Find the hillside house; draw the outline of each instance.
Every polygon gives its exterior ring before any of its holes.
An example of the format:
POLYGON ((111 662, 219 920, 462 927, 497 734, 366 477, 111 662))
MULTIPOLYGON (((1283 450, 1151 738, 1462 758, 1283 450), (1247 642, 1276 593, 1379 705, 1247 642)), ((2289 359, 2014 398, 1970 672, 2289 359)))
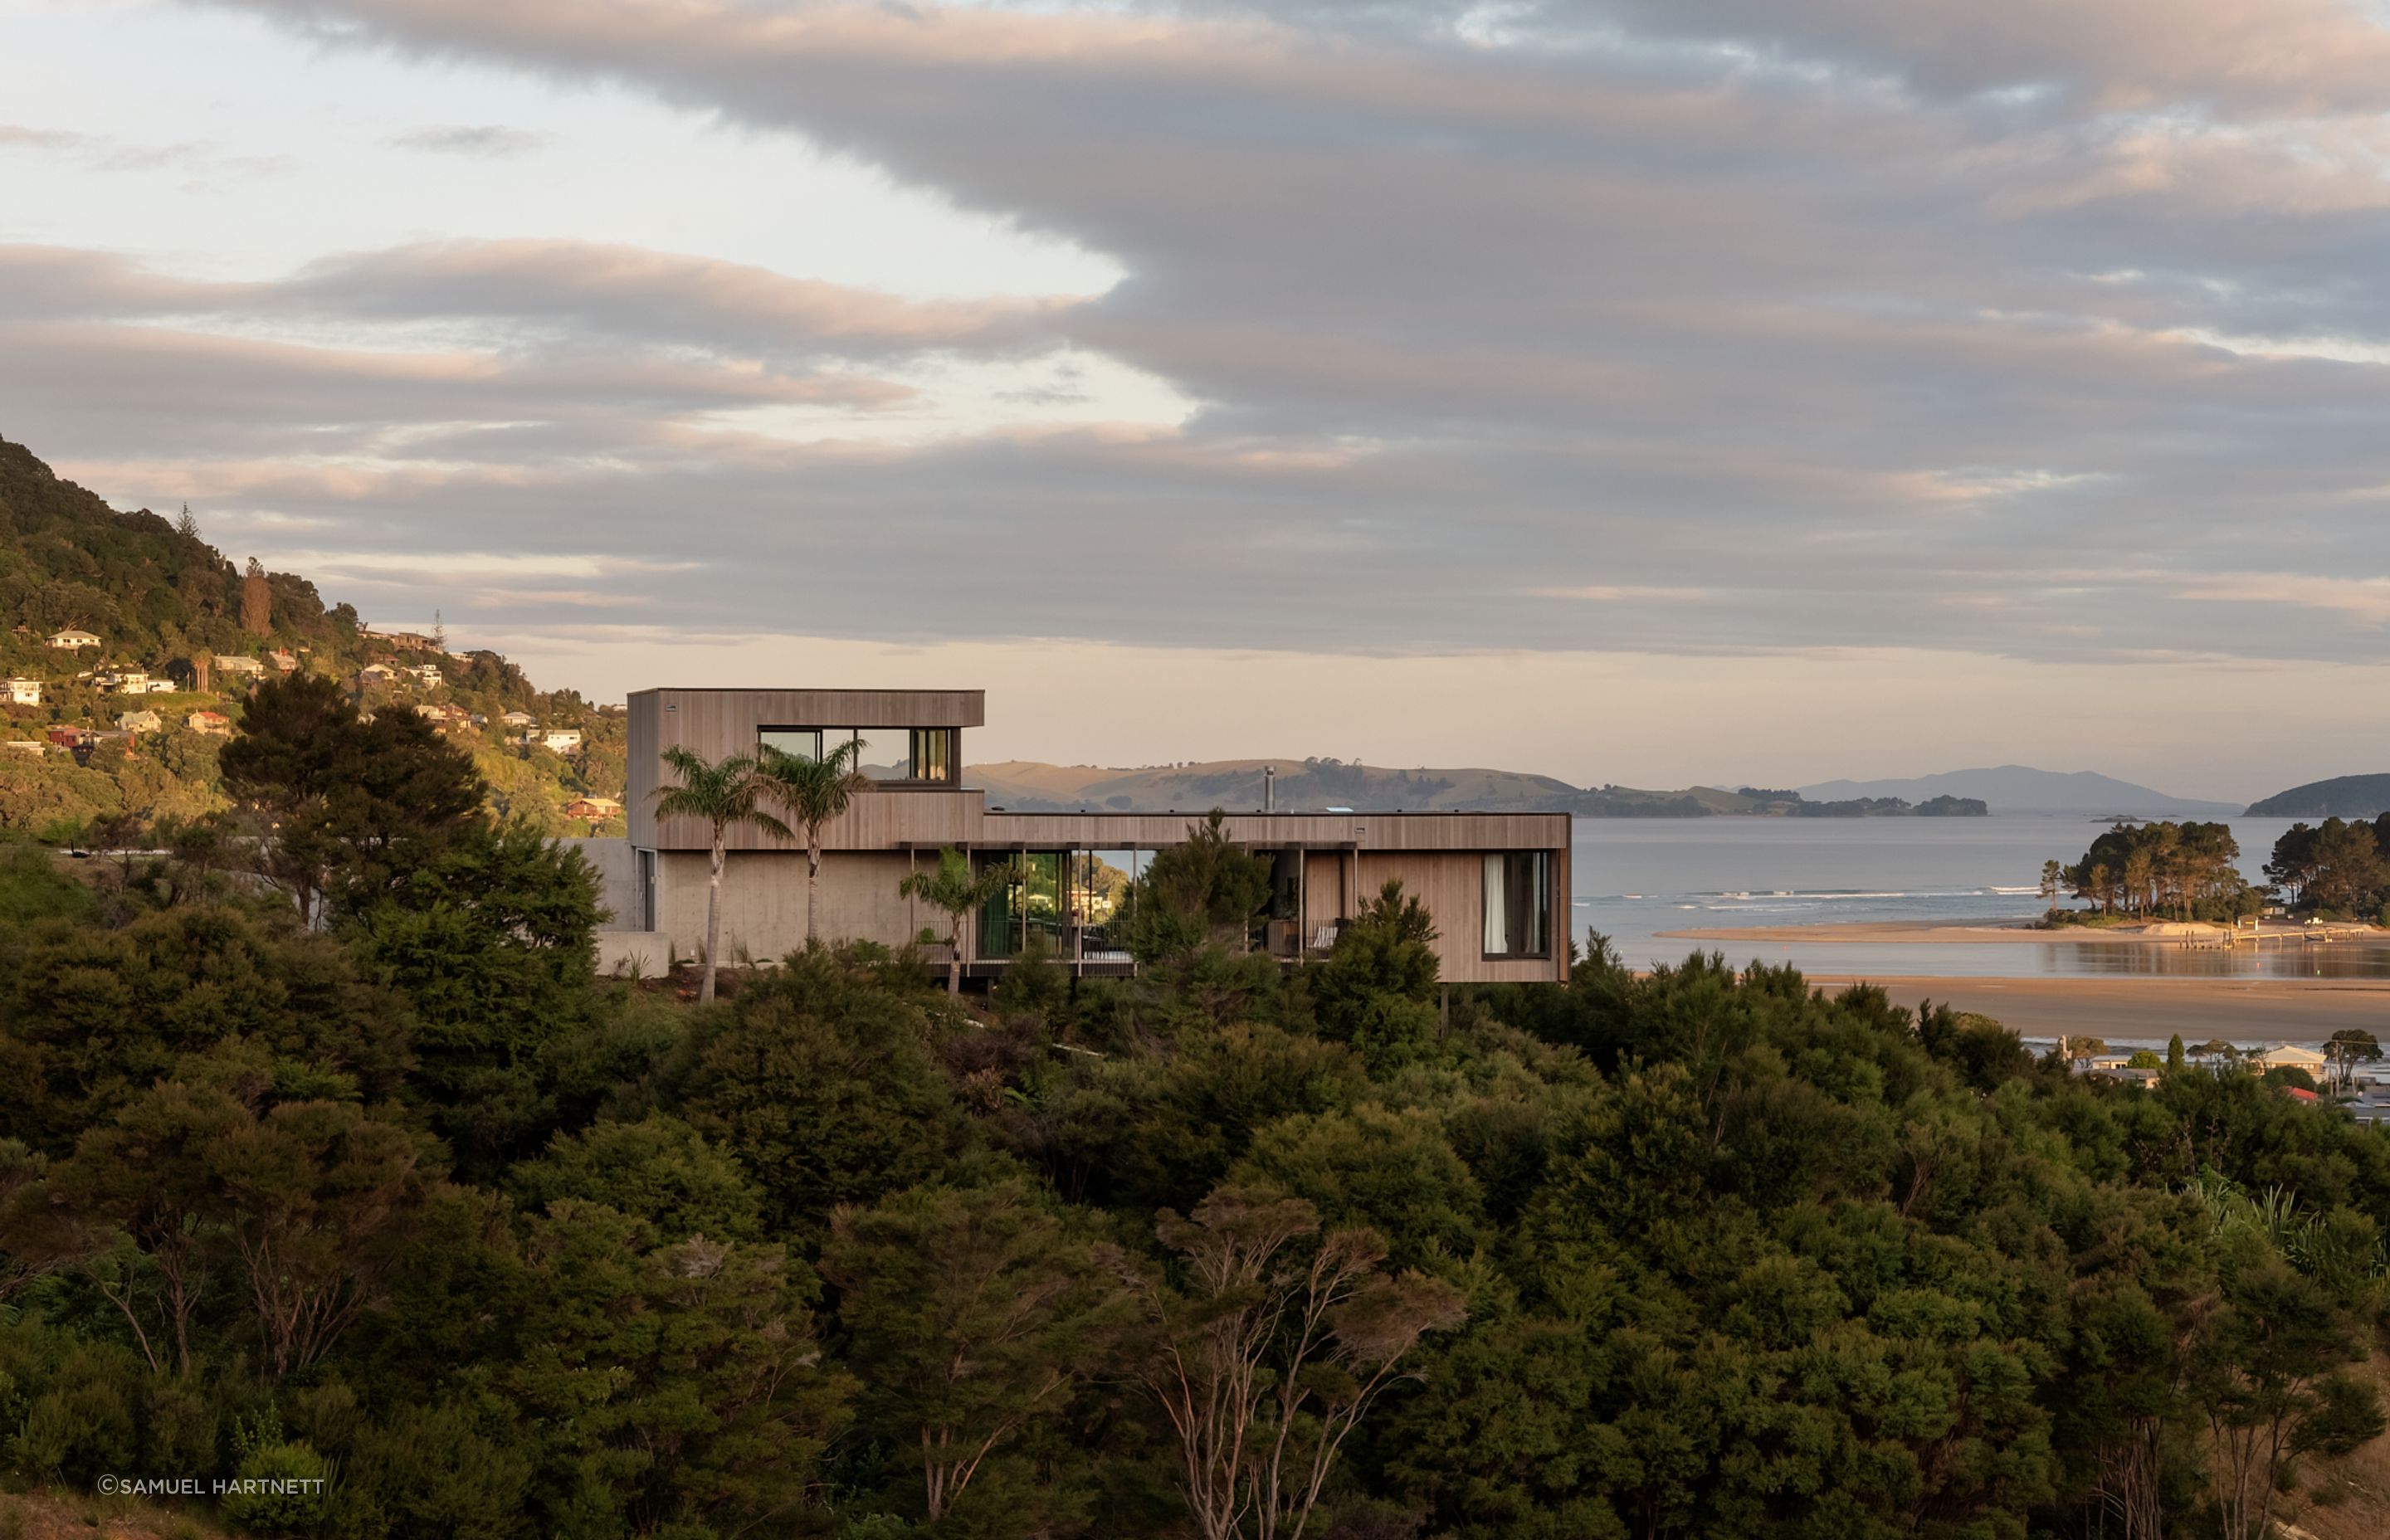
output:
POLYGON ((380 663, 369 663, 359 669, 354 678, 355 687, 360 689, 390 685, 395 676, 392 669, 380 663))
POLYGON ((0 744, 0 749, 28 756, 38 758, 48 751, 50 746, 44 741, 28 739, 9 739, 0 744))
POLYGON ((532 735, 530 740, 554 752, 561 754, 576 753, 583 748, 583 735, 580 730, 568 728, 541 729, 532 735))
POLYGON ((616 800, 594 795, 577 798, 566 805, 562 811, 565 817, 594 822, 603 822, 621 816, 623 812, 623 804, 616 800))
POLYGON ((47 728, 44 737, 51 744, 71 750, 82 748, 93 736, 88 728, 70 725, 60 725, 47 728))
POLYGON ((526 728, 534 725, 535 719, 529 713, 518 710, 504 712, 499 720, 506 726, 517 728, 526 728))
POLYGON ((5 681, 8 704, 19 706, 40 706, 43 699, 43 682, 34 678, 13 676, 5 681))
POLYGON ((432 637, 412 633, 380 631, 370 628, 361 628, 361 633, 367 640, 388 646, 396 651, 438 653, 443 650, 432 637))
POLYGON ((265 666, 257 659, 246 656, 216 654, 212 660, 213 668, 220 675, 253 678, 262 676, 265 666))
POLYGON ((185 719, 186 727, 193 732, 212 736, 229 735, 232 721, 226 714, 208 710, 202 710, 189 713, 185 719))
MULTIPOLYGON (((617 922, 647 955, 693 954, 705 937, 712 830, 699 819, 657 816, 653 793, 678 781, 662 756, 678 746, 713 761, 769 747, 813 758, 851 741, 872 789, 824 829, 819 925, 824 938, 904 945, 944 918, 897 889, 955 848, 977 872, 1002 871, 1008 881, 963 928, 957 949, 967 977, 996 978, 1035 940, 1073 976, 1129 975, 1136 964, 1111 929, 1124 885, 1142 875, 1158 852, 1183 843, 1200 813, 1004 814, 962 783, 962 733, 984 724, 983 690, 660 688, 631 695, 628 725, 627 848, 590 841, 617 922)), ((1394 879, 1433 917, 1440 974, 1446 982, 1566 982, 1572 821, 1567 814, 1372 813, 1235 815, 1223 818, 1226 838, 1266 865, 1271 898, 1254 936, 1266 953, 1291 966, 1330 949, 1342 927, 1394 879)), ((723 953, 778 956, 805 940, 808 866, 803 841, 745 827, 731 831, 721 891, 723 953)))
POLYGON ((120 713, 114 720, 120 731, 128 734, 161 731, 163 723, 156 712, 145 709, 120 713))
POLYGON ((437 665, 426 663, 405 667, 401 671, 409 674, 422 687, 428 688, 439 687, 445 683, 444 675, 437 665))
POLYGON ((101 645, 101 638, 95 634, 77 629, 67 629, 52 634, 46 640, 47 647, 54 649, 75 650, 84 648, 95 648, 101 645))
POLYGON ((294 672, 298 665, 298 660, 291 652, 282 649, 273 649, 265 654, 265 661, 277 672, 286 674, 294 672))

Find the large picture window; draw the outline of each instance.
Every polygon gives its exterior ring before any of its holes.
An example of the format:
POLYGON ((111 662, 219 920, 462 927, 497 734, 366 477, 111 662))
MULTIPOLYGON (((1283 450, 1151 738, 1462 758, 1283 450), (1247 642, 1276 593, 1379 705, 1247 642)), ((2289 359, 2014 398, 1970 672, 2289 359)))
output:
POLYGON ((1550 915, 1548 851, 1489 853, 1484 857, 1484 952, 1486 956, 1547 956, 1550 955, 1550 915))
POLYGON ((958 773, 958 732, 952 728, 769 727, 759 729, 758 743, 806 760, 816 760, 849 742, 858 744, 854 767, 874 782, 953 784, 958 773))

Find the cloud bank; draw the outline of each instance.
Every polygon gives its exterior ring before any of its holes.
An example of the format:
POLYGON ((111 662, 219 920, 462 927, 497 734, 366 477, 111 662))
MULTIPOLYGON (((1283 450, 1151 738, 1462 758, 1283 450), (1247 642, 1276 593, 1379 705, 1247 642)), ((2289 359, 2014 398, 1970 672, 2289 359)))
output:
MULTIPOLYGON (((684 250, 546 233, 326 250, 266 280, 212 281, 173 261, 27 241, 0 254, 0 341, 47 382, 0 395, 0 428, 89 468, 97 482, 310 521, 358 545, 605 551, 628 564, 576 584, 660 614, 894 642, 1065 635, 1113 646, 1275 647, 1394 657, 1473 648, 1744 656, 1821 648, 1932 648, 2035 663, 2381 661, 2390 568, 2390 32, 2364 8, 2320 0, 2029 0, 2005 6, 1686 0, 1510 5, 963 6, 639 0, 260 0, 199 9, 425 79, 486 71, 559 92, 613 92, 863 165, 970 218, 1101 255, 1123 276, 1101 292, 972 293, 966 268, 935 298, 684 250)), ((460 160, 546 159, 557 147, 532 131, 433 125, 408 142, 460 160)))

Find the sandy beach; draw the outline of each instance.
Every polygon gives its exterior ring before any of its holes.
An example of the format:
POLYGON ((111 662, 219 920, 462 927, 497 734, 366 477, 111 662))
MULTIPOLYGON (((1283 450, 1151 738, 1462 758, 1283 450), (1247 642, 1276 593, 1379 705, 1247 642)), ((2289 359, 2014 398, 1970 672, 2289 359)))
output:
POLYGON ((1859 981, 1885 988, 1896 1003, 1912 1007, 1926 999, 1989 1016, 2029 1038, 2084 1033, 2113 1040, 2145 1039, 2160 1042, 2178 1032, 2191 1044, 2212 1038, 2320 1042, 2342 1028, 2358 1028, 2390 1037, 2390 980, 2300 980, 2130 978, 1955 978, 1877 977, 1862 980, 1820 973, 1809 975, 1812 984, 1832 991, 1859 981))
MULTIPOLYGON (((2135 943, 2155 945, 2219 944, 2230 934, 2222 926, 2163 921, 2139 926, 2035 928, 2028 920, 1949 926, 1930 921, 1902 921, 1671 930, 1655 932, 1665 939, 1745 943, 2011 944, 2135 943)), ((2256 945, 2304 944, 2307 934, 2302 927, 2278 924, 2264 928, 2256 945)), ((2242 944, 2250 944, 2248 932, 2242 932, 2242 944)))

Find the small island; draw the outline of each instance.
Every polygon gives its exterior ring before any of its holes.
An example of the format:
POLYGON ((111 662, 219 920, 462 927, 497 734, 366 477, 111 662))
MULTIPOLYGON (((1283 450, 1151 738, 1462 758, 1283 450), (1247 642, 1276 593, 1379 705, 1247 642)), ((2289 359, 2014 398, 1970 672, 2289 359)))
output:
POLYGON ((1895 796, 1868 797, 1822 802, 1808 801, 1799 791, 1742 787, 1735 794, 1753 804, 1738 811, 1748 815, 1812 817, 1918 816, 1989 816, 1989 807, 1983 800, 1941 794, 1916 804, 1895 796))

